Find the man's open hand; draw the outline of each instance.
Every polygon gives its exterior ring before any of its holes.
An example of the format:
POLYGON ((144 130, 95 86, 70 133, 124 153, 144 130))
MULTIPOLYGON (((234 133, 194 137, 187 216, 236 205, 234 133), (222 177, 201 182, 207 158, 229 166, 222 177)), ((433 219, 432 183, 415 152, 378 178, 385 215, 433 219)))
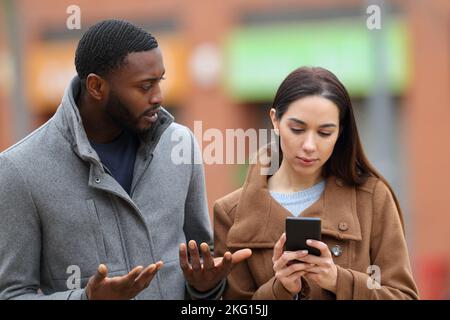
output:
POLYGON ((142 266, 136 267, 127 274, 127 275, 109 278, 107 277, 108 271, 107 267, 103 264, 99 265, 98 269, 95 275, 90 278, 86 287, 86 293, 89 300, 128 300, 133 298, 143 290, 148 287, 151 281, 157 272, 163 265, 163 261, 158 261, 157 263, 149 265, 145 270, 142 266))
POLYGON ((224 256, 213 258, 207 243, 201 243, 200 248, 203 259, 203 263, 201 262, 198 248, 195 241, 191 240, 189 243, 189 251, 191 262, 188 260, 186 244, 182 243, 179 248, 180 265, 187 282, 198 291, 203 292, 213 289, 221 280, 227 277, 234 265, 250 257, 252 253, 250 249, 241 249, 232 254, 229 251, 225 252, 224 256))

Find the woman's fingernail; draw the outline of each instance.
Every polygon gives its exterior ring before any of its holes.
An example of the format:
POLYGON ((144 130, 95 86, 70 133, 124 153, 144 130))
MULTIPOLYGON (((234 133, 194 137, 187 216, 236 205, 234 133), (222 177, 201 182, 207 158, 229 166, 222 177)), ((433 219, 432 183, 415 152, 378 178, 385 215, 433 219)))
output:
POLYGON ((309 245, 312 244, 312 240, 309 239, 305 242, 309 245))
POLYGON ((306 255, 308 252, 307 250, 302 250, 301 253, 302 254, 306 255))

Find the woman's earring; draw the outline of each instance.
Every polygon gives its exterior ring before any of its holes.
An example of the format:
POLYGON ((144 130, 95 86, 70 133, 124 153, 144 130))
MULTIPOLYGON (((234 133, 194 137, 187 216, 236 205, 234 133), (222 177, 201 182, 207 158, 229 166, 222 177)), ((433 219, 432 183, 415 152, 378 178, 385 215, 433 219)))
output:
POLYGON ((279 135, 279 129, 278 128, 274 128, 274 131, 276 135, 279 135))

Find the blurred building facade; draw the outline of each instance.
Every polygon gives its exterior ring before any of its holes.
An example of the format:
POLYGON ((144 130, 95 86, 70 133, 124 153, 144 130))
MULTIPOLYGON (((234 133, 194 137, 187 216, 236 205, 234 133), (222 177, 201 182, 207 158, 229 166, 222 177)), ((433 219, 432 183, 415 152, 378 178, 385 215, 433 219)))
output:
MULTIPOLYGON (((450 223, 450 198, 445 183, 450 176, 450 146, 447 142, 450 132, 447 122, 450 115, 450 1, 384 1, 389 4, 382 13, 382 30, 368 30, 366 23, 368 6, 379 1, 343 0, 280 0, 275 3, 269 0, 191 1, 174 0, 98 1, 79 0, 76 4, 81 10, 81 30, 69 30, 65 24, 73 12, 67 9, 74 4, 70 1, 42 0, 2 0, 0 8, 0 151, 5 149, 51 117, 59 104, 63 90, 75 73, 74 52, 81 35, 92 24, 105 18, 122 18, 138 24, 156 36, 163 51, 167 80, 163 83, 164 105, 176 116, 176 120, 195 131, 198 141, 203 148, 211 142, 201 134, 209 128, 230 129, 269 128, 268 111, 277 86, 290 71, 301 65, 320 65, 333 71, 349 89, 354 104, 363 141, 370 158, 392 184, 400 198, 404 211, 413 269, 423 298, 434 299, 449 298, 450 282, 450 251, 447 246, 450 236, 447 230, 450 223), (201 130, 195 128, 194 121, 201 121, 201 130), (385 110, 384 117, 379 117, 381 109, 385 110)), ((245 165, 209 164, 205 166, 210 213, 214 200, 239 187, 245 175, 245 165)))

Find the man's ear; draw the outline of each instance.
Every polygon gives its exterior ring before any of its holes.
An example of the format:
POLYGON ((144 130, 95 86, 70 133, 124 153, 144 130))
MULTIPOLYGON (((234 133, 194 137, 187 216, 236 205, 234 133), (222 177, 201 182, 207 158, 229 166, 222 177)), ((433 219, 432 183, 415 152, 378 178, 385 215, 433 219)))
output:
POLYGON ((89 95, 94 99, 100 101, 104 99, 107 95, 108 89, 108 85, 105 79, 104 79, 96 74, 92 73, 91 73, 87 76, 86 81, 86 88, 85 88, 89 95))

